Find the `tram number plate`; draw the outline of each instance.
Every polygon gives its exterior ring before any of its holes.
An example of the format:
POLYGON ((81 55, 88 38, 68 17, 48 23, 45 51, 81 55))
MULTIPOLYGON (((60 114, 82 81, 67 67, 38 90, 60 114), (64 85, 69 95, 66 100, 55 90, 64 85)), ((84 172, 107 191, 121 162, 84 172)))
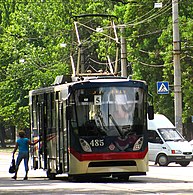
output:
POLYGON ((92 141, 91 139, 90 145, 93 147, 100 147, 104 146, 104 142, 105 144, 104 139, 93 139, 92 141))

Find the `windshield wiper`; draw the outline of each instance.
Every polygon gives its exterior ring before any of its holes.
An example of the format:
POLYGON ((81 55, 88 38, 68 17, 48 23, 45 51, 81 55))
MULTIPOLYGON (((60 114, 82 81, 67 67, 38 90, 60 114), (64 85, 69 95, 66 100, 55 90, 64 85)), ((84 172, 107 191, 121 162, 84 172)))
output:
POLYGON ((178 139, 173 140, 176 142, 180 141, 184 141, 184 140, 180 138, 178 139))
POLYGON ((106 136, 107 134, 108 129, 106 128, 102 117, 100 113, 99 113, 95 115, 95 122, 97 126, 98 126, 101 132, 101 133, 105 133, 106 136))
POLYGON ((111 114, 109 114, 109 117, 113 123, 117 130, 120 136, 123 137, 122 131, 121 130, 116 122, 111 114))
POLYGON ((176 141, 173 139, 165 139, 165 141, 176 141))

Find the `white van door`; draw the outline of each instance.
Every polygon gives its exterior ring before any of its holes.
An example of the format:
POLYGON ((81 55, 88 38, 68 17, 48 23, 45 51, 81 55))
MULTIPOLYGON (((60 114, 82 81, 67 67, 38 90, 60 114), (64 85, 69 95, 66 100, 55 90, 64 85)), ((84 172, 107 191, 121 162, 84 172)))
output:
POLYGON ((157 154, 161 151, 162 151, 163 148, 162 147, 163 142, 158 133, 154 130, 148 130, 148 146, 149 152, 148 150, 149 156, 149 161, 151 161, 155 162, 157 154))

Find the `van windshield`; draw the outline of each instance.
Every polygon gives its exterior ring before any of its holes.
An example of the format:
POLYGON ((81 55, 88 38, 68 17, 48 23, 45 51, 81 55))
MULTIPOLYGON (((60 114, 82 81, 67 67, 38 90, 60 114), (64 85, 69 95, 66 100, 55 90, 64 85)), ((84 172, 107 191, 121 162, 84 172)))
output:
POLYGON ((165 141, 184 141, 184 139, 181 134, 177 131, 175 130, 177 129, 171 128, 162 128, 158 129, 159 132, 162 137, 165 141))

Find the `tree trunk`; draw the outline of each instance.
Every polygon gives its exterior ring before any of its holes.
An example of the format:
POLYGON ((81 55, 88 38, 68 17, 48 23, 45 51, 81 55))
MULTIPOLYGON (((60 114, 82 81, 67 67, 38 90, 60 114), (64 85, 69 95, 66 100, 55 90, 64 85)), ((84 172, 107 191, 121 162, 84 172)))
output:
POLYGON ((6 138, 5 133, 5 127, 1 125, 0 128, 0 135, 1 147, 5 148, 6 147, 5 138, 6 138))

